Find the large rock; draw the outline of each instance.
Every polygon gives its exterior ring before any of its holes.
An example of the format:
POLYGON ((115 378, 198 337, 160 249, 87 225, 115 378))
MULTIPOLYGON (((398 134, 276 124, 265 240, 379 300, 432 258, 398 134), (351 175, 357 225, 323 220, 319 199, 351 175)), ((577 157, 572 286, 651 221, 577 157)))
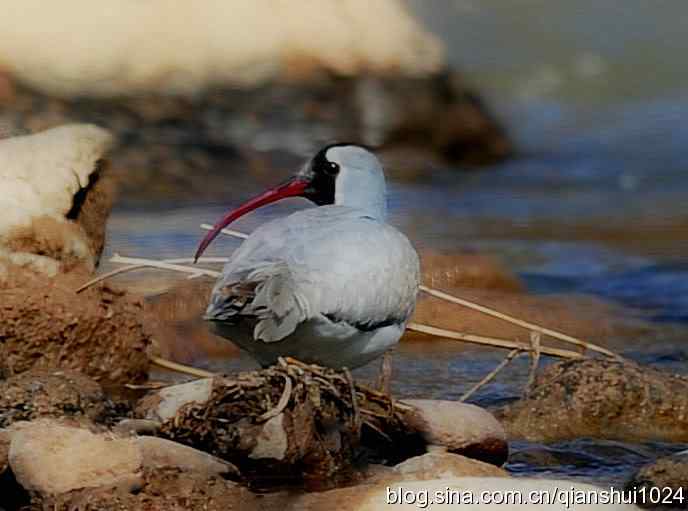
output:
POLYGON ((170 467, 177 468, 184 471, 207 476, 238 476, 238 470, 232 464, 214 457, 206 453, 181 444, 160 438, 143 436, 134 439, 142 455, 143 467, 156 470, 170 467))
POLYGON ((14 269, 4 284, 0 283, 2 320, 0 327, 0 372, 7 374, 21 373, 32 368, 57 368, 77 370, 101 382, 133 383, 146 379, 149 364, 147 350, 150 343, 150 336, 144 327, 142 305, 140 300, 108 285, 94 287, 78 294, 74 291, 90 277, 83 273, 60 274, 51 279, 29 272, 22 272, 14 269))
POLYGON ((637 501, 642 507, 658 507, 658 504, 663 504, 667 507, 688 508, 688 450, 674 455, 661 458, 640 468, 630 479, 625 486, 626 491, 635 493, 637 501))
POLYGON ((25 489, 44 495, 55 495, 82 488, 121 486, 132 488, 140 484, 140 472, 143 460, 140 450, 133 439, 123 439, 105 434, 97 435, 83 428, 63 426, 47 419, 28 423, 17 423, 14 427, 9 452, 9 464, 17 480, 25 489))
POLYGON ((118 145, 109 158, 108 175, 114 177, 126 200, 141 201, 178 199, 227 201, 238 200, 252 189, 266 185, 302 166, 304 158, 332 140, 349 140, 378 147, 387 173, 392 179, 425 178, 439 167, 446 168, 450 160, 456 169, 467 170, 507 159, 514 151, 513 144, 499 122, 466 84, 452 74, 442 73, 433 76, 412 78, 395 75, 355 77, 318 76, 303 82, 276 83, 248 90, 226 87, 214 88, 190 97, 162 95, 157 86, 147 95, 119 96, 112 98, 54 98, 17 86, 16 99, 3 112, 15 128, 33 132, 69 122, 87 122, 107 126, 115 135, 118 145), (241 186, 227 188, 227 175, 241 176, 241 186), (393 158, 401 150, 406 156, 393 158))
POLYGON ((649 441, 688 442, 688 378, 629 363, 606 360, 575 360, 560 362, 547 367, 537 377, 534 388, 527 398, 520 400, 502 410, 499 415, 511 438, 522 438, 533 441, 552 441, 582 437, 591 437, 633 441, 649 441))
POLYGON ((112 184, 102 176, 103 160, 113 141, 112 136, 105 130, 93 125, 81 124, 61 126, 33 135, 17 136, 0 140, 0 209, 4 212, 0 221, 0 257, 16 265, 29 266, 50 275, 55 273, 56 267, 45 262, 46 257, 61 263, 63 270, 80 263, 93 270, 102 250, 106 218, 112 202, 112 184))
POLYGON ((102 417, 106 410, 106 399, 100 386, 88 377, 69 371, 43 371, 37 370, 28 372, 0 381, 0 428, 5 428, 18 421, 26 421, 48 417, 72 420, 78 422, 90 423, 102 417))
POLYGON ((414 407, 416 412, 410 415, 409 421, 424 437, 428 444, 445 447, 449 452, 460 454, 496 465, 502 465, 508 457, 508 446, 504 429, 494 416, 485 410, 475 405, 453 401, 421 399, 408 399, 403 402, 414 407))
POLYGON ((35 498, 33 504, 36 511, 47 509, 54 511, 72 511, 76 509, 107 511, 181 511, 194 510, 217 511, 239 510, 244 511, 279 511, 284 508, 284 502, 289 502, 289 496, 269 508, 265 500, 271 501, 270 496, 257 495, 243 487, 219 477, 185 472, 172 468, 144 469, 142 483, 135 493, 116 488, 103 488, 76 490, 62 495, 35 498))
MULTIPOLYGON (((614 510, 637 510, 637 506, 621 504, 583 504, 578 502, 589 493, 598 493, 603 489, 593 485, 565 480, 489 477, 460 477, 456 478, 409 481, 391 485, 385 482, 304 495, 287 501, 281 509, 287 511, 306 509, 313 511, 332 509, 332 503, 337 501, 337 509, 341 511, 368 511, 401 510, 416 511, 420 509, 436 510, 449 509, 483 510, 487 509, 520 510, 538 509, 557 510, 591 510, 595 509, 614 510), (438 504, 431 502, 440 498, 451 499, 449 504, 438 504), (546 503, 541 500, 549 497, 550 502, 546 503), (572 501, 572 497, 579 500, 572 501)), ((272 502, 280 502, 279 495, 272 502)))
POLYGON ((437 70, 443 63, 443 51, 440 43, 413 19, 400 0, 378 0, 373 17, 365 0, 325 0, 307 4, 245 3, 240 0, 224 1, 202 0, 191 5, 178 4, 173 6, 164 0, 150 0, 145 3, 127 2, 110 11, 100 9, 85 0, 69 0, 56 8, 35 0, 29 0, 17 6, 3 5, 5 14, 0 21, 3 44, 0 66, 32 85, 49 93, 73 96, 139 94, 152 91, 192 94, 214 85, 242 86, 258 84, 276 76, 293 79, 318 69, 349 75, 376 72, 392 72, 407 75, 420 75, 437 70), (39 44, 45 40, 51 41, 50 45, 39 44))
POLYGON ((380 480, 385 480, 389 484, 413 480, 423 480, 444 479, 469 476, 476 477, 509 477, 508 472, 491 464, 480 461, 456 454, 449 453, 436 449, 431 449, 428 453, 407 459, 381 474, 380 480))

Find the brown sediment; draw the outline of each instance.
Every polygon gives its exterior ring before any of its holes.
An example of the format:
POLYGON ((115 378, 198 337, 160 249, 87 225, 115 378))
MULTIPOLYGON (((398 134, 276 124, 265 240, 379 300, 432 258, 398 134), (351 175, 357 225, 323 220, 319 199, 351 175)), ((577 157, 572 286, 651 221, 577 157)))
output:
POLYGON ((27 421, 47 417, 72 420, 89 423, 102 418, 106 410, 106 398, 100 386, 93 380, 77 372, 61 370, 34 370, 0 381, 0 428, 5 428, 18 421, 27 421))
POLYGON ((625 441, 651 441, 688 442, 688 378, 641 366, 634 363, 605 360, 573 360, 556 363, 546 368, 538 375, 534 387, 527 397, 501 410, 499 415, 511 438, 522 438, 533 441, 553 441, 583 437, 615 439, 625 441))
POLYGON ((212 334, 202 316, 207 306, 214 281, 207 279, 198 279, 193 281, 186 280, 172 286, 163 293, 146 298, 144 305, 146 326, 152 334, 156 353, 161 357, 184 363, 192 364, 199 360, 223 359, 234 358, 239 355, 239 348, 231 342, 212 334))
POLYGON ((3 320, 0 324, 0 371, 6 375, 17 374, 33 368, 45 368, 72 369, 83 373, 103 383, 132 383, 147 379, 149 335, 143 325, 143 309, 141 301, 107 284, 76 294, 74 290, 88 278, 88 273, 78 271, 50 278, 15 267, 10 267, 7 279, 2 284, 2 300, 0 304, 3 320))
POLYGON ((419 255, 421 264, 421 282, 425 285, 432 288, 442 288, 453 287, 487 289, 515 292, 521 292, 525 290, 524 286, 519 278, 493 257, 471 252, 451 253, 439 252, 431 249, 421 250, 419 255))

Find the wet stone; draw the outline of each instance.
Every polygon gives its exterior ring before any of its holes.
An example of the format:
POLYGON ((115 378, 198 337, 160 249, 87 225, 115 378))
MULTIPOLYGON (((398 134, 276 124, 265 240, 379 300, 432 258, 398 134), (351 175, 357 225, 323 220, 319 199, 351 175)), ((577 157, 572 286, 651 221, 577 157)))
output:
POLYGON ((628 441, 647 441, 688 442, 688 378, 629 362, 595 359, 558 362, 547 367, 537 377, 534 388, 527 398, 518 401, 501 410, 498 415, 507 429, 510 438, 521 438, 532 441, 554 441, 581 437, 600 438, 628 441))

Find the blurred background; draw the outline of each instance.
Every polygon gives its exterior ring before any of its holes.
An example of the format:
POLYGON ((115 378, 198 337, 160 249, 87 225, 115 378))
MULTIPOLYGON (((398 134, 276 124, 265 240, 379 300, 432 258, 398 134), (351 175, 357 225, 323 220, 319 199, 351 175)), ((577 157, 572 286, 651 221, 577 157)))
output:
MULTIPOLYGON (((257 3, 207 1, 171 8, 160 0, 124 1, 106 6, 71 0, 54 6, 35 0, 8 3, 0 23, 0 122, 6 134, 32 132, 69 121, 93 122, 112 130, 119 140, 111 158, 111 171, 120 182, 120 194, 110 218, 102 272, 111 253, 159 258, 191 256, 202 234, 198 225, 212 222, 229 207, 290 174, 323 143, 340 139, 377 146, 388 173, 391 221, 409 235, 424 254, 446 255, 432 283, 476 293, 482 302, 558 326, 609 346, 638 361, 685 373, 688 312, 688 74, 688 5, 679 0, 531 0, 281 1, 257 3), (449 282, 467 265, 466 255, 491 257, 488 269, 478 264, 472 281, 449 282), (486 282, 502 282, 485 291, 486 282)), ((622 482, 636 465, 686 446, 581 440, 550 445, 514 443, 510 469, 517 474, 552 474, 603 482, 622 482)), ((400 347, 396 393, 403 395, 456 398, 494 366, 503 355, 426 339, 400 347)), ((196 294, 168 307, 159 317, 181 321, 170 342, 185 361, 226 369, 242 360, 209 360, 188 346, 199 330, 180 324, 202 308, 204 296, 196 294)), ((527 363, 524 359, 475 400, 493 407, 518 397, 527 363)), ((269 206, 237 222, 236 229, 249 231, 265 221, 307 205, 299 199, 269 206)), ((455 316, 454 309, 432 310, 425 319, 484 334, 490 326, 455 316)), ((137 274, 122 281, 131 288, 152 294, 170 286, 161 274, 137 274)), ((223 238, 206 255, 228 255, 238 242, 223 238)))

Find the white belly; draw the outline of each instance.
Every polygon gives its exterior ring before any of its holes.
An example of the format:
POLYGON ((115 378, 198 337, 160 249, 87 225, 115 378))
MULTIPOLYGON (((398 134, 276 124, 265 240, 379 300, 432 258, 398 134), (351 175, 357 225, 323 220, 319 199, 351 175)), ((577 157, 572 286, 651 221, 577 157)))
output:
POLYGON ((332 323, 325 319, 311 319, 299 325, 293 334, 280 341, 267 343, 253 338, 253 322, 244 321, 241 325, 231 325, 221 322, 211 322, 211 328, 217 334, 230 340, 247 352, 263 366, 268 366, 277 362, 278 357, 292 357, 304 362, 336 368, 346 367, 352 369, 362 366, 380 356, 386 351, 397 344, 405 329, 404 325, 389 325, 367 332, 358 330, 348 325, 332 323))

